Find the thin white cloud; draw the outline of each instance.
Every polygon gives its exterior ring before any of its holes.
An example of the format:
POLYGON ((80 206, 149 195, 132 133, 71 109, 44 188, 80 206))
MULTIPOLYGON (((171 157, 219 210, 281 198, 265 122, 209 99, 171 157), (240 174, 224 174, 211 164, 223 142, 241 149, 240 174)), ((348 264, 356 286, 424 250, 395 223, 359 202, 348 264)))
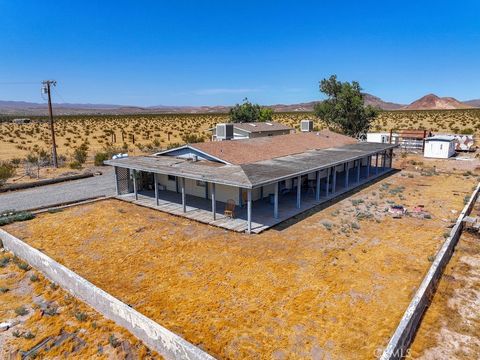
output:
POLYGON ((205 89, 200 89, 193 91, 193 94, 198 95, 209 95, 230 94, 247 94, 249 93, 261 91, 260 89, 256 88, 209 88, 205 89))

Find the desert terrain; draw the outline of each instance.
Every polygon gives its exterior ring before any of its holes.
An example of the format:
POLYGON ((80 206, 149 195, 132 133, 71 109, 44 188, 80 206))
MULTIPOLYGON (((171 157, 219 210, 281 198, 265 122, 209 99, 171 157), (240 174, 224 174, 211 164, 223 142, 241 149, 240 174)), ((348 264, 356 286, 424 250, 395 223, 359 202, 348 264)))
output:
POLYGON ((441 162, 418 166, 418 160, 402 157, 396 160, 405 169, 327 207, 312 210, 276 228, 254 236, 234 233, 116 200, 109 200, 72 208, 52 214, 47 213, 27 222, 9 224, 4 228, 174 332, 218 358, 341 358, 346 359, 375 358, 388 341, 459 211, 478 180, 474 172, 453 171, 443 173, 441 162), (395 219, 387 211, 391 204, 401 204, 411 209, 423 204, 423 212, 395 219))

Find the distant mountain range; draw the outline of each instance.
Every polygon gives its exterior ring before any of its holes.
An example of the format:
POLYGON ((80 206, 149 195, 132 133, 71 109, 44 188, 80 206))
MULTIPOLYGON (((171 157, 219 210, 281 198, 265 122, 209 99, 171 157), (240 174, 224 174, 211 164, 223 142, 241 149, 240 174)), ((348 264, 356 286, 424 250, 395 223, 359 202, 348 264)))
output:
MULTIPOLYGON (((55 115, 106 114, 128 114, 195 113, 223 113, 228 112, 230 106, 158 106, 144 107, 104 104, 81 104, 59 103, 53 105, 55 115)), ((379 108, 385 110, 428 110, 480 108, 480 99, 477 99, 461 102, 454 98, 450 97, 439 97, 434 94, 429 94, 407 105, 384 101, 380 98, 365 92, 365 103, 379 108)), ((27 116, 46 115, 48 110, 46 104, 18 101, 0 101, 0 114, 9 115, 22 115, 27 116)), ((314 106, 317 102, 312 102, 293 104, 277 104, 267 106, 277 112, 308 112, 313 110, 314 106)))

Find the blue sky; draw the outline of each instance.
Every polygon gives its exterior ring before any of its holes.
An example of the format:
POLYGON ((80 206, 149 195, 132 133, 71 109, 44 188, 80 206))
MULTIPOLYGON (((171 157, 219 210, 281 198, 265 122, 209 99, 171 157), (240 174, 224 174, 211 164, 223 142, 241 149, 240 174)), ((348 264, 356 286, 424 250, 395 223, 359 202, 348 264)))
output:
POLYGON ((264 104, 305 102, 319 99, 318 80, 336 73, 341 80, 358 80, 365 90, 386 100, 407 103, 430 92, 463 100, 480 98, 480 1, 271 1, 100 1, 0 0, 0 100, 18 100, 42 102, 39 89, 41 80, 51 78, 59 81, 54 101, 65 102, 147 105, 200 105, 233 104, 245 98, 264 104))

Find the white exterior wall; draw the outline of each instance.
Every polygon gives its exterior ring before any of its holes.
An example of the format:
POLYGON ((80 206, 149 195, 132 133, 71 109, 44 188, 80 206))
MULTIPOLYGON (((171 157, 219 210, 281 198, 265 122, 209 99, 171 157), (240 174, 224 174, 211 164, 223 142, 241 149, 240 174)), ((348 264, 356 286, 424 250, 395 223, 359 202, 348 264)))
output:
MULTIPOLYGON (((237 187, 229 186, 220 184, 216 184, 215 189, 216 187, 216 200, 222 202, 227 202, 227 200, 232 199, 235 201, 236 205, 240 205, 239 198, 239 188, 237 187)), ((209 198, 211 198, 211 189, 209 192, 209 198)))
MULTIPOLYGON (((193 195, 198 197, 205 198, 206 189, 205 185, 204 187, 200 186, 197 186, 197 181, 195 180, 189 179, 185 179, 186 193, 190 195, 193 195)), ((180 178, 179 181, 181 181, 180 178)), ((207 182, 206 185, 208 185, 207 182)))
POLYGON ((171 191, 176 192, 176 182, 174 181, 170 181, 168 180, 168 176, 164 174, 157 174, 157 179, 159 184, 165 186, 167 191, 168 190, 171 191))
POLYGON ((425 144, 424 155, 425 157, 434 158, 449 158, 455 154, 455 142, 453 141, 448 142, 446 141, 430 140, 426 140, 425 144))

